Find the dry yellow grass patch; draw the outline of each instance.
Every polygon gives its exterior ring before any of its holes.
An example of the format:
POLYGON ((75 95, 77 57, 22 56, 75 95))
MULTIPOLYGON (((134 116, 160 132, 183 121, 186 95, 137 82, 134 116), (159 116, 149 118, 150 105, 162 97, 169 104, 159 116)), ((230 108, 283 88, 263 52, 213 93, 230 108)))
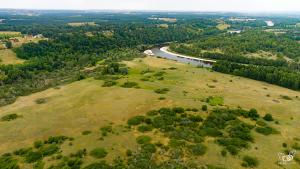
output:
POLYGON ((218 24, 217 27, 219 30, 225 30, 231 27, 229 24, 221 23, 222 24, 218 24))
POLYGON ((0 64, 19 64, 24 62, 24 60, 17 58, 16 54, 10 49, 3 49, 1 50, 0 51, 0 64))
POLYGON ((156 26, 159 26, 157 27, 164 28, 168 28, 169 27, 168 24, 160 24, 156 26))

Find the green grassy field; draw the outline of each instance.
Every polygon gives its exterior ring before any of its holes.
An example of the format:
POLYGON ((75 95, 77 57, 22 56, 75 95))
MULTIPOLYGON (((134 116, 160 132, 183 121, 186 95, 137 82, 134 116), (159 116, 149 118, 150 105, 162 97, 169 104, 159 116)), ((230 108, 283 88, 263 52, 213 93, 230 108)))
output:
MULTIPOLYGON (((202 164, 212 164, 237 169, 241 168, 241 159, 243 155, 249 154, 258 158, 260 163, 258 168, 265 169, 273 169, 282 168, 277 165, 277 154, 283 150, 282 143, 293 144, 298 136, 300 128, 300 92, 294 91, 265 83, 234 76, 213 72, 209 70, 179 63, 172 61, 150 57, 141 59, 124 62, 131 68, 129 74, 118 81, 117 86, 109 87, 102 87, 103 81, 91 79, 87 79, 20 98, 15 103, 0 108, 0 117, 14 113, 22 117, 12 121, 0 122, 0 154, 13 151, 21 148, 31 146, 34 141, 45 139, 50 136, 63 135, 75 138, 71 147, 68 142, 62 145, 62 154, 67 155, 80 149, 85 148, 89 151, 96 147, 105 147, 109 153, 105 159, 110 161, 118 155, 125 156, 126 149, 137 149, 135 138, 141 134, 134 130, 126 130, 125 126, 128 119, 137 115, 142 115, 151 110, 163 107, 172 107, 176 106, 201 108, 205 104, 204 100, 210 96, 217 96, 224 98, 224 106, 234 108, 241 107, 247 109, 256 108, 261 115, 271 113, 280 124, 270 123, 270 125, 282 133, 276 135, 264 136, 254 132, 255 140, 250 149, 243 151, 237 156, 222 157, 220 153, 222 149, 219 145, 215 144, 213 139, 206 139, 204 144, 208 146, 208 151, 204 156, 198 157, 193 161, 202 164), (102 141, 100 128, 108 125, 113 125, 114 134, 109 134, 102 141), (140 88, 125 88, 119 87, 125 82, 137 82, 140 88), (160 94, 153 91, 167 87, 169 91, 164 94, 160 94), (163 71, 163 79, 157 80, 154 74, 163 71), (46 101, 38 105, 35 101, 42 98, 46 101), (91 131, 90 135, 82 135, 82 131, 91 131), (150 70, 150 72, 142 74, 140 72, 150 70), (158 99, 162 97, 166 99, 158 99)), ((154 140, 159 140, 164 143, 168 141, 162 135, 155 133, 149 133, 154 140)), ((293 169, 300 167, 295 161, 284 167, 293 169)), ((84 165, 96 160, 91 157, 87 156, 84 165)), ((48 159, 46 166, 56 162, 54 160, 48 159)), ((22 164, 22 168, 31 168, 31 164, 22 164)), ((214 107, 208 106, 209 111, 214 107)))

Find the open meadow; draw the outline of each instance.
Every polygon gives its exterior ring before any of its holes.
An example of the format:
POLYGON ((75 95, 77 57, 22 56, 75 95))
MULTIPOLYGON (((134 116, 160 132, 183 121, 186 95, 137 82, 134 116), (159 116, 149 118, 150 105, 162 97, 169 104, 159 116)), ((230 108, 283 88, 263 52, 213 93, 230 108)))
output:
POLYGON ((22 59, 18 58, 17 57, 15 53, 10 49, 4 49, 0 50, 0 64, 19 64, 25 62, 22 59))
MULTIPOLYGON (((173 107, 178 106, 186 108, 195 108, 200 110, 203 105, 208 105, 209 112, 216 106, 211 106, 206 103, 206 99, 211 96, 216 97, 222 97, 224 101, 223 107, 236 108, 241 107, 247 110, 254 108, 263 116, 268 113, 272 114, 277 124, 273 122, 267 123, 281 133, 265 136, 253 131, 254 141, 249 149, 243 150, 236 156, 228 155, 224 158, 220 152, 223 148, 214 142, 214 138, 207 138, 203 144, 207 146, 207 152, 203 156, 195 157, 193 161, 200 164, 212 164, 223 167, 236 169, 241 168, 241 159, 245 154, 257 157, 260 165, 256 168, 267 169, 277 169, 282 168, 277 165, 277 154, 285 149, 281 146, 284 142, 289 147, 299 141, 300 120, 300 92, 244 78, 213 72, 207 69, 195 67, 167 60, 151 57, 124 62, 130 69, 129 73, 117 81, 117 86, 107 87, 102 87, 103 81, 90 78, 40 92, 23 97, 19 97, 15 103, 0 108, 0 117, 10 114, 16 114, 20 117, 12 121, 0 121, 0 154, 10 152, 18 149, 32 146, 33 142, 46 139, 51 136, 62 135, 75 138, 74 140, 65 142, 61 148, 63 155, 67 155, 81 149, 91 150, 97 147, 105 147, 108 153, 105 159, 110 162, 117 156, 126 157, 126 149, 137 150, 138 146, 135 140, 141 133, 127 127, 127 120, 134 116, 144 115, 151 110, 155 110, 164 107, 173 107), (114 131, 103 137, 103 130, 99 129, 110 125, 114 131), (127 82, 136 82, 137 86, 133 88, 120 87, 127 82)), ((147 133, 154 140, 167 144, 168 139, 161 133, 154 130, 147 133)), ((294 161, 283 167, 290 169, 299 168, 299 164, 294 161)), ((84 166, 96 160, 88 156, 84 160, 84 166)), ((57 163, 54 159, 48 157, 46 166, 57 163)), ((22 168, 31 168, 32 164, 22 163, 22 168)), ((207 113, 199 110, 200 117, 206 117, 207 113)), ((242 121, 254 123, 248 119, 241 118, 242 121)))

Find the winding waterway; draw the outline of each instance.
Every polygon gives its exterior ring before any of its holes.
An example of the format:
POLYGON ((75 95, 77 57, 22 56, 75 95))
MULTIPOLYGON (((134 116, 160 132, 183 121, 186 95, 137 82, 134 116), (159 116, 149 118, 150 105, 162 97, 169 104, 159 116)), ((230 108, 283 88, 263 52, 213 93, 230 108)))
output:
POLYGON ((168 59, 177 61, 182 63, 194 65, 204 67, 211 68, 214 62, 216 61, 211 60, 203 59, 189 56, 178 54, 168 51, 168 47, 164 47, 160 48, 154 48, 151 50, 154 56, 158 56, 159 57, 168 59))

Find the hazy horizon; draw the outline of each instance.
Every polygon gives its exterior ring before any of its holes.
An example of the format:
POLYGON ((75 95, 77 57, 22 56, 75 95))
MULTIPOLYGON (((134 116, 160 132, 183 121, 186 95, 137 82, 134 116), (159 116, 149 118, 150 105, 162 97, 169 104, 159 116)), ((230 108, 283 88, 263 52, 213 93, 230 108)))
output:
POLYGON ((224 1, 216 0, 188 0, 184 1, 176 0, 166 0, 162 1, 156 0, 112 0, 108 1, 86 0, 42 0, 44 1, 30 0, 23 1, 17 0, 11 0, 9 1, 1 2, 0 9, 27 9, 50 10, 125 10, 160 11, 192 11, 215 12, 300 12, 299 5, 300 7, 300 1, 288 0, 283 1, 281 0, 253 0, 249 1, 243 0, 222 0, 224 1))

